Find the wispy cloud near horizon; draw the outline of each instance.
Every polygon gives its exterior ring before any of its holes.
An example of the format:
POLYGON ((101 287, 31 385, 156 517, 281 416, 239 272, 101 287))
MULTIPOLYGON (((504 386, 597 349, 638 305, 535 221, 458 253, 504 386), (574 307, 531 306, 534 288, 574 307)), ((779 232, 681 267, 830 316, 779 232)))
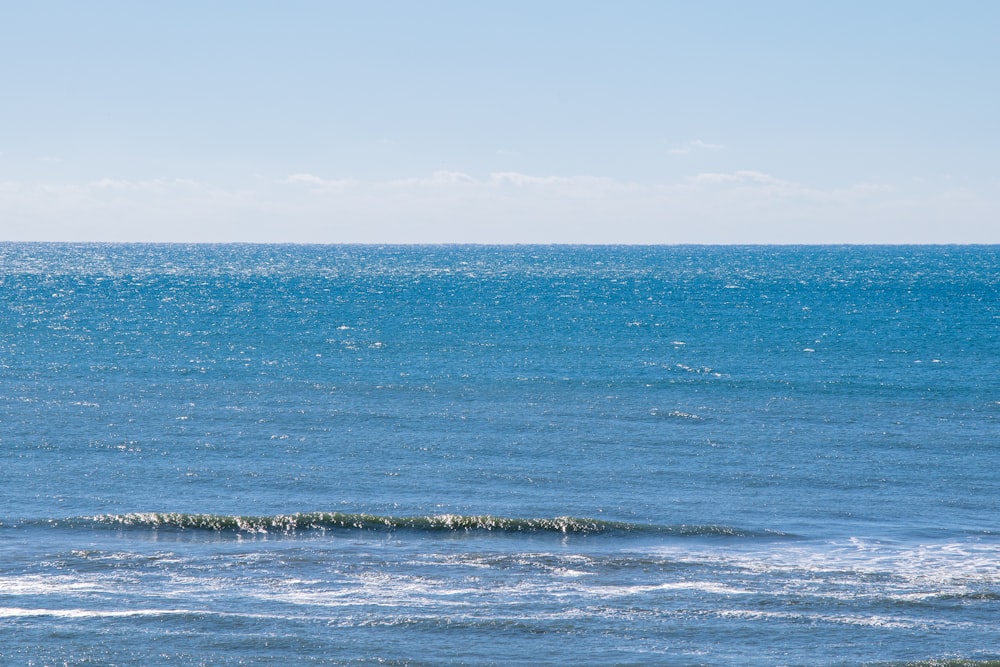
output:
POLYGON ((379 181, 328 177, 300 171, 278 179, 259 179, 236 188, 186 179, 103 179, 67 184, 0 181, 0 240, 60 240, 216 242, 312 242, 433 243, 458 242, 509 243, 869 243, 1000 242, 1000 230, 983 223, 1000 215, 1000 202, 954 184, 906 189, 883 184, 859 183, 837 188, 821 188, 759 171, 703 172, 676 181, 644 184, 597 176, 540 176, 511 171, 495 172, 479 178, 461 171, 440 170, 425 176, 379 181))

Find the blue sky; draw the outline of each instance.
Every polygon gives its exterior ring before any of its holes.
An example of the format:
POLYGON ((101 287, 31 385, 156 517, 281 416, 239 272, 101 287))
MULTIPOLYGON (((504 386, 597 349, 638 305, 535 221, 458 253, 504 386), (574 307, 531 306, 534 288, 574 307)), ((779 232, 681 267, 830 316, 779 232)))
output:
POLYGON ((41 0, 0 7, 0 239, 86 241, 743 243, 1000 243, 1000 3, 990 2, 385 2, 58 2, 41 0))

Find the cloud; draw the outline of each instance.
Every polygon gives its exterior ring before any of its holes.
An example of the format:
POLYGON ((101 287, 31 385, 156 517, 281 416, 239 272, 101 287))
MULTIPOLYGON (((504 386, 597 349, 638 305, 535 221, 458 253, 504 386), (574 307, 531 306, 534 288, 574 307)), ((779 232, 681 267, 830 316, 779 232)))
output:
POLYGON ((759 171, 701 172, 676 182, 644 184, 591 175, 537 175, 506 171, 479 177, 460 171, 441 170, 424 176, 371 182, 298 172, 279 179, 255 179, 236 189, 183 179, 99 179, 72 185, 0 180, 0 240, 382 243, 428 243, 461 242, 506 243, 831 243, 1000 242, 1000 229, 993 223, 1000 213, 1000 202, 994 191, 976 191, 939 181, 937 187, 862 183, 836 188, 823 188, 759 171))
POLYGON ((668 153, 676 155, 685 155, 689 154, 694 150, 705 150, 714 151, 723 149, 724 145, 708 143, 697 139, 688 142, 684 145, 668 149, 668 153))
POLYGON ((307 185, 320 190, 341 190, 357 183, 354 179, 326 179, 307 173, 296 173, 286 177, 282 182, 291 185, 307 185))
POLYGON ((538 176, 528 175, 516 172, 498 172, 490 174, 489 181, 485 185, 501 188, 539 188, 556 189, 563 192, 572 191, 586 193, 631 188, 629 184, 604 177, 582 176, 538 176))
POLYGON ((689 179, 693 183, 699 185, 750 185, 787 186, 791 184, 761 172, 753 171, 737 171, 726 173, 700 173, 689 179))
POLYGON ((443 170, 432 172, 432 175, 428 178, 410 178, 387 182, 390 187, 428 187, 437 188, 460 185, 472 185, 476 184, 476 180, 471 176, 462 172, 443 170))
POLYGON ((28 183, 13 181, 0 182, 0 240, 23 241, 61 241, 209 241, 229 238, 239 240, 239 214, 258 208, 260 202, 253 192, 223 188, 186 179, 158 179, 134 180, 105 178, 81 183, 28 183))

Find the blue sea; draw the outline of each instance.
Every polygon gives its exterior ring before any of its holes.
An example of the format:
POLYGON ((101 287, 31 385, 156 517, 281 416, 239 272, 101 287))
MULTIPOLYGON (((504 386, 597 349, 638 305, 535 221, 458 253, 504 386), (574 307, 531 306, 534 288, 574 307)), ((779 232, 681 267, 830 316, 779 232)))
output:
POLYGON ((967 665, 1000 660, 1000 246, 648 247, 624 246, 369 246, 0 244, 0 665, 967 665))

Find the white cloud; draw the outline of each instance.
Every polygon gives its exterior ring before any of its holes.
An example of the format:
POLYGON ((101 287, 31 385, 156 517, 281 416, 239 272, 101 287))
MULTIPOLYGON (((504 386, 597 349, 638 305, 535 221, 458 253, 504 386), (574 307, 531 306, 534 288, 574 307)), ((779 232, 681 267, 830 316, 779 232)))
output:
POLYGON ((290 184, 296 184, 300 183, 323 186, 329 182, 327 179, 323 179, 317 176, 307 173, 298 173, 287 176, 284 180, 284 182, 290 184))
POLYGON ((791 186, 788 182, 777 179, 765 173, 753 171, 736 171, 727 173, 700 173, 690 179, 692 183, 699 185, 748 185, 791 186))
POLYGON ((936 189, 925 183, 918 188, 865 183, 825 189, 751 170, 700 173, 674 183, 641 184, 596 176, 534 175, 499 171, 480 178, 461 171, 439 171, 424 177, 379 181, 329 178, 301 171, 278 180, 254 179, 242 188, 225 188, 183 179, 103 179, 77 184, 55 184, 0 181, 0 240, 329 242, 680 243, 1000 242, 1000 230, 994 223, 1000 212, 1000 202, 994 191, 976 192, 939 181, 936 189))
POLYGON ((668 149, 668 153, 676 155, 685 155, 689 154, 694 150, 705 150, 714 151, 723 149, 725 147, 720 144, 714 144, 705 142, 699 139, 698 139, 687 142, 687 143, 683 145, 668 149))
POLYGON ((354 179, 326 179, 307 173, 296 173, 286 177, 282 182, 291 185, 297 185, 302 184, 312 186, 320 190, 341 190, 357 183, 354 179))
POLYGON ((467 185, 472 185, 476 183, 475 179, 471 176, 462 172, 443 170, 432 172, 431 178, 411 178, 392 181, 385 184, 394 187, 408 187, 412 186, 421 187, 430 187, 439 188, 444 186, 467 185))
POLYGON ((564 191, 569 190, 589 191, 628 188, 627 184, 609 178, 586 176, 543 176, 543 177, 528 175, 516 172, 495 172, 490 175, 488 183, 492 186, 526 188, 532 187, 551 188, 558 188, 564 191))

